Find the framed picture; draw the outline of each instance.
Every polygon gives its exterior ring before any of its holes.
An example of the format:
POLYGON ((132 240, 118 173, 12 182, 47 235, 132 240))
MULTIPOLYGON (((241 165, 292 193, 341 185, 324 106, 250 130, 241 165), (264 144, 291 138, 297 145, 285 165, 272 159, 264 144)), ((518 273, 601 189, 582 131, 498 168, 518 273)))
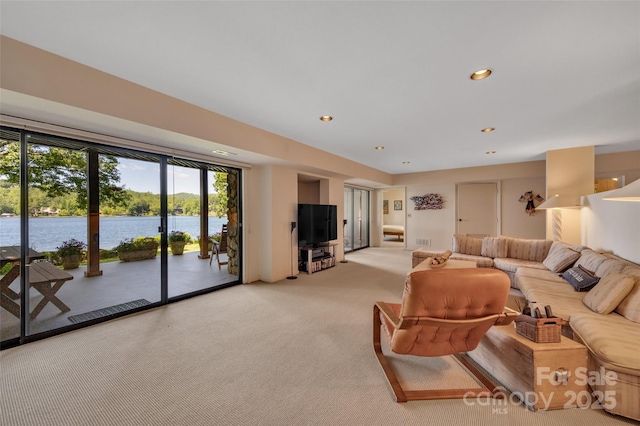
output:
POLYGON ((394 203, 394 210, 402 210, 402 200, 395 200, 394 203))
POLYGON ((389 214, 389 204, 388 200, 383 200, 383 214, 389 214))

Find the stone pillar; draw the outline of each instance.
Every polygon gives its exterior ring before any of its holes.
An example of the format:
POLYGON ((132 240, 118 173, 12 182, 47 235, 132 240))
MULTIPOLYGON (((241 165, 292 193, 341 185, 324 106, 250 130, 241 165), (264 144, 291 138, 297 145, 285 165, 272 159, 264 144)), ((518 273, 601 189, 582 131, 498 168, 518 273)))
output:
POLYGON ((227 194, 228 198, 227 203, 228 232, 227 243, 228 265, 228 272, 233 275, 239 275, 239 224, 238 220, 239 188, 238 170, 229 170, 227 174, 227 194))

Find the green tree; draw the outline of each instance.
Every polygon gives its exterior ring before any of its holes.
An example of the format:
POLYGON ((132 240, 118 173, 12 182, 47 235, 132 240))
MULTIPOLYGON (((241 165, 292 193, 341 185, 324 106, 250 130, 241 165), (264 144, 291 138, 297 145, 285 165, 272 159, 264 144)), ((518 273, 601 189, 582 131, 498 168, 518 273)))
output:
MULTIPOLYGON (((49 197, 57 197, 72 194, 76 197, 77 207, 81 210, 86 210, 87 204, 87 193, 86 189, 87 177, 87 158, 85 152, 30 144, 27 146, 29 162, 29 174, 28 178, 30 189, 35 188, 42 190, 49 197)), ((99 186, 100 204, 110 206, 125 205, 128 199, 127 194, 118 184, 121 179, 117 168, 118 162, 116 156, 99 155, 99 186)), ((19 144, 0 140, 0 175, 6 176, 8 183, 18 184, 20 177, 20 160, 19 144)), ((39 206, 30 205, 31 211, 39 206)))
POLYGON ((131 216, 141 216, 148 215, 150 210, 149 205, 146 201, 142 200, 130 204, 128 208, 128 214, 131 216))
POLYGON ((16 215, 20 213, 20 193, 19 186, 14 184, 10 184, 5 181, 7 180, 0 180, 0 213, 12 213, 16 215))
MULTIPOLYGON (((228 201, 227 182, 227 173, 217 172, 215 174, 215 179, 213 184, 214 194, 216 201, 213 205, 213 208, 211 208, 211 202, 209 202, 210 210, 215 213, 218 218, 223 217, 227 215, 227 205, 228 201)), ((214 197, 210 197, 210 199, 214 197)))

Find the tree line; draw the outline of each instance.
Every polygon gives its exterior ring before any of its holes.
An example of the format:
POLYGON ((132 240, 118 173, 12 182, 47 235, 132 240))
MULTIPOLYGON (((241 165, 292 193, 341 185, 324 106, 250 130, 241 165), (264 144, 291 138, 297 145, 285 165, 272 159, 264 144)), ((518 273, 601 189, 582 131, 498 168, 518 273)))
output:
MULTIPOLYGON (((86 216, 87 212, 86 205, 79 205, 77 198, 73 193, 51 197, 45 192, 37 188, 29 188, 29 216, 44 216, 48 215, 69 216, 86 216)), ((100 214, 108 216, 160 216, 160 195, 149 192, 138 192, 130 190, 124 190, 123 204, 115 206, 105 205, 100 207, 100 214)), ((198 194, 182 193, 168 195, 168 211, 172 214, 179 215, 200 216, 200 198, 198 194)), ((4 213, 20 215, 20 189, 18 185, 9 183, 5 180, 0 180, 0 214, 4 213)), ((225 214, 225 210, 220 205, 220 197, 215 194, 209 194, 208 205, 208 212, 222 218, 225 214)))
MULTIPOLYGON (((27 145, 29 196, 28 206, 30 216, 37 216, 54 214, 64 216, 85 216, 87 212, 87 158, 85 152, 31 144, 27 145)), ((120 182, 117 157, 110 155, 99 155, 98 160, 98 171, 100 211, 103 215, 154 216, 160 214, 160 195, 148 192, 138 192, 127 189, 120 182)), ((20 215, 20 152, 18 143, 0 139, 0 213, 20 215)), ((227 207, 227 184, 226 173, 217 172, 208 199, 208 211, 219 217, 225 216, 227 207)), ((168 208, 170 213, 174 214, 195 216, 200 215, 200 198, 198 194, 179 193, 168 196, 168 208)))

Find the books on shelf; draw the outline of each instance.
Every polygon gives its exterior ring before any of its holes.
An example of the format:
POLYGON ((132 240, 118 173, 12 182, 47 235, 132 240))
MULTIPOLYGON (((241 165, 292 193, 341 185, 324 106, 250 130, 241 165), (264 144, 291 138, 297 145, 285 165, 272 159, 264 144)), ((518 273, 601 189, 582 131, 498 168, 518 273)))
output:
POLYGON ((309 267, 311 272, 315 272, 335 266, 335 257, 329 254, 322 257, 313 259, 310 265, 307 265, 308 262, 301 262, 302 266, 303 266, 302 270, 309 271, 309 267))

